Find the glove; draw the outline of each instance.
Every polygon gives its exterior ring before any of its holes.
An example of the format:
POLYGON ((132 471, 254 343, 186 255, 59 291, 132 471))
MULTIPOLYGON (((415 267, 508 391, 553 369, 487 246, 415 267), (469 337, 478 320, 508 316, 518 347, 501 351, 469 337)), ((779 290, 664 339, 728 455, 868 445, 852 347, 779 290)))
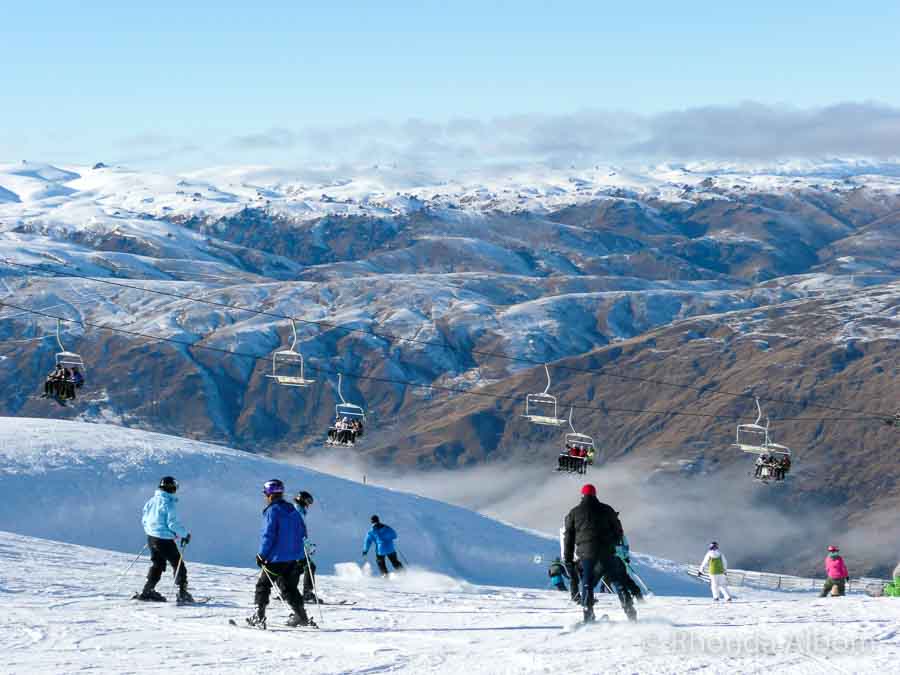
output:
POLYGON ((367 557, 367 551, 365 551, 362 553, 362 557, 365 558, 367 557))
POLYGON ((188 533, 186 536, 182 537, 182 547, 183 547, 189 544, 191 540, 191 533, 188 533))
POLYGON ((265 566, 266 562, 267 561, 260 556, 262 555, 257 554, 256 557, 256 563, 259 568, 261 568, 265 566))

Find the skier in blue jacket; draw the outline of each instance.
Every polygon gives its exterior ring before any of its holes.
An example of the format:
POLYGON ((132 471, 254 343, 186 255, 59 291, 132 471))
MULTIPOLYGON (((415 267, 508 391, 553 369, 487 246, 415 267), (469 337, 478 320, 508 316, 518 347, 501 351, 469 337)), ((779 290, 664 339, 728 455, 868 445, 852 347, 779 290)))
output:
POLYGON ((387 577, 388 571, 385 560, 387 556, 396 571, 401 571, 403 567, 398 558, 394 542, 397 538, 396 532, 390 527, 380 522, 379 515, 372 515, 371 520, 371 527, 365 539, 363 555, 364 559, 368 554, 370 548, 374 543, 377 563, 383 577, 387 577))
POLYGON ((155 588, 166 568, 167 563, 172 567, 176 584, 179 588, 177 599, 178 603, 189 603, 195 601, 187 589, 187 570, 176 542, 179 537, 182 541, 182 547, 190 542, 191 535, 178 519, 176 508, 178 498, 174 495, 178 487, 177 481, 171 476, 165 476, 160 481, 159 486, 152 498, 147 501, 143 509, 142 524, 148 539, 148 546, 151 556, 151 564, 143 590, 133 598, 145 601, 167 601, 155 588))
POLYGON ((261 569, 255 589, 256 613, 247 619, 248 625, 266 629, 266 610, 273 585, 277 586, 282 599, 291 607, 293 613, 288 622, 289 627, 303 626, 317 628, 315 622, 307 616, 298 586, 302 573, 301 563, 305 561, 304 542, 306 531, 303 519, 297 509, 283 499, 284 485, 279 479, 271 479, 264 484, 263 492, 267 505, 263 512, 260 547, 256 562, 261 569))

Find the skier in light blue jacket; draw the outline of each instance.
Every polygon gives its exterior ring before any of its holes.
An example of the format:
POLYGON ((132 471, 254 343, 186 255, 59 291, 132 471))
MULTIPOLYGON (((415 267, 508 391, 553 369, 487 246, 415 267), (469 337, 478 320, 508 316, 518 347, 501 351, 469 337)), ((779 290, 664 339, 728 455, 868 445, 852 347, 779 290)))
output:
POLYGON ((385 558, 389 558, 396 572, 403 570, 403 566, 399 561, 394 542, 397 538, 396 532, 390 527, 380 522, 379 516, 374 515, 370 518, 372 525, 364 542, 363 558, 367 556, 370 547, 374 544, 377 564, 383 577, 387 577, 388 571, 385 558))
POLYGON ((151 564, 143 590, 133 597, 138 600, 162 602, 167 599, 154 589, 166 568, 167 562, 173 569, 176 584, 179 588, 177 600, 181 604, 195 602, 187 588, 187 570, 176 542, 180 537, 183 546, 189 543, 191 536, 188 530, 179 522, 176 507, 178 500, 175 495, 178 485, 176 480, 170 476, 165 476, 160 481, 159 486, 154 495, 146 503, 143 510, 142 522, 148 541, 151 557, 151 564))

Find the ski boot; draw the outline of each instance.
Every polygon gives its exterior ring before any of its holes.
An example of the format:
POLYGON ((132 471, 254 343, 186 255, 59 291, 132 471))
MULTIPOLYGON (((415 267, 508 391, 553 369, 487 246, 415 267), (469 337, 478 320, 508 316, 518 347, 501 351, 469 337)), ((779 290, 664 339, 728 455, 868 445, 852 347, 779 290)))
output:
POLYGON ((166 598, 154 589, 148 589, 146 588, 140 592, 135 594, 132 599, 143 601, 160 602, 166 602, 166 598))
POLYGON ((254 614, 246 618, 246 623, 251 627, 258 628, 262 630, 266 630, 266 620, 265 611, 263 608, 259 608, 254 614))
POLYGON ((629 622, 637 622, 637 612, 633 606, 626 606, 625 609, 625 613, 629 622))
POLYGON ((595 622, 595 617, 593 607, 589 608, 585 608, 583 611, 583 623, 587 624, 595 622))
POLYGON ((177 596, 177 604, 193 604, 194 600, 193 596, 188 592, 186 585, 180 587, 177 596))
POLYGON ((305 627, 318 629, 318 625, 313 620, 307 616, 298 615, 297 613, 293 613, 286 623, 287 626, 292 627, 305 627))

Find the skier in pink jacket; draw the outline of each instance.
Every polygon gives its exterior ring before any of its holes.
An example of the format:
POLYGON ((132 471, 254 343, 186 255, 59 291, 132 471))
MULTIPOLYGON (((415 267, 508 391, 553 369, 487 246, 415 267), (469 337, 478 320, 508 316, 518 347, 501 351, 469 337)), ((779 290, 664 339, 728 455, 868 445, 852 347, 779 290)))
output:
POLYGON ((825 559, 826 580, 819 597, 825 597, 831 593, 833 587, 837 587, 839 596, 845 595, 845 585, 849 578, 849 572, 837 546, 832 545, 828 547, 828 555, 825 559))

